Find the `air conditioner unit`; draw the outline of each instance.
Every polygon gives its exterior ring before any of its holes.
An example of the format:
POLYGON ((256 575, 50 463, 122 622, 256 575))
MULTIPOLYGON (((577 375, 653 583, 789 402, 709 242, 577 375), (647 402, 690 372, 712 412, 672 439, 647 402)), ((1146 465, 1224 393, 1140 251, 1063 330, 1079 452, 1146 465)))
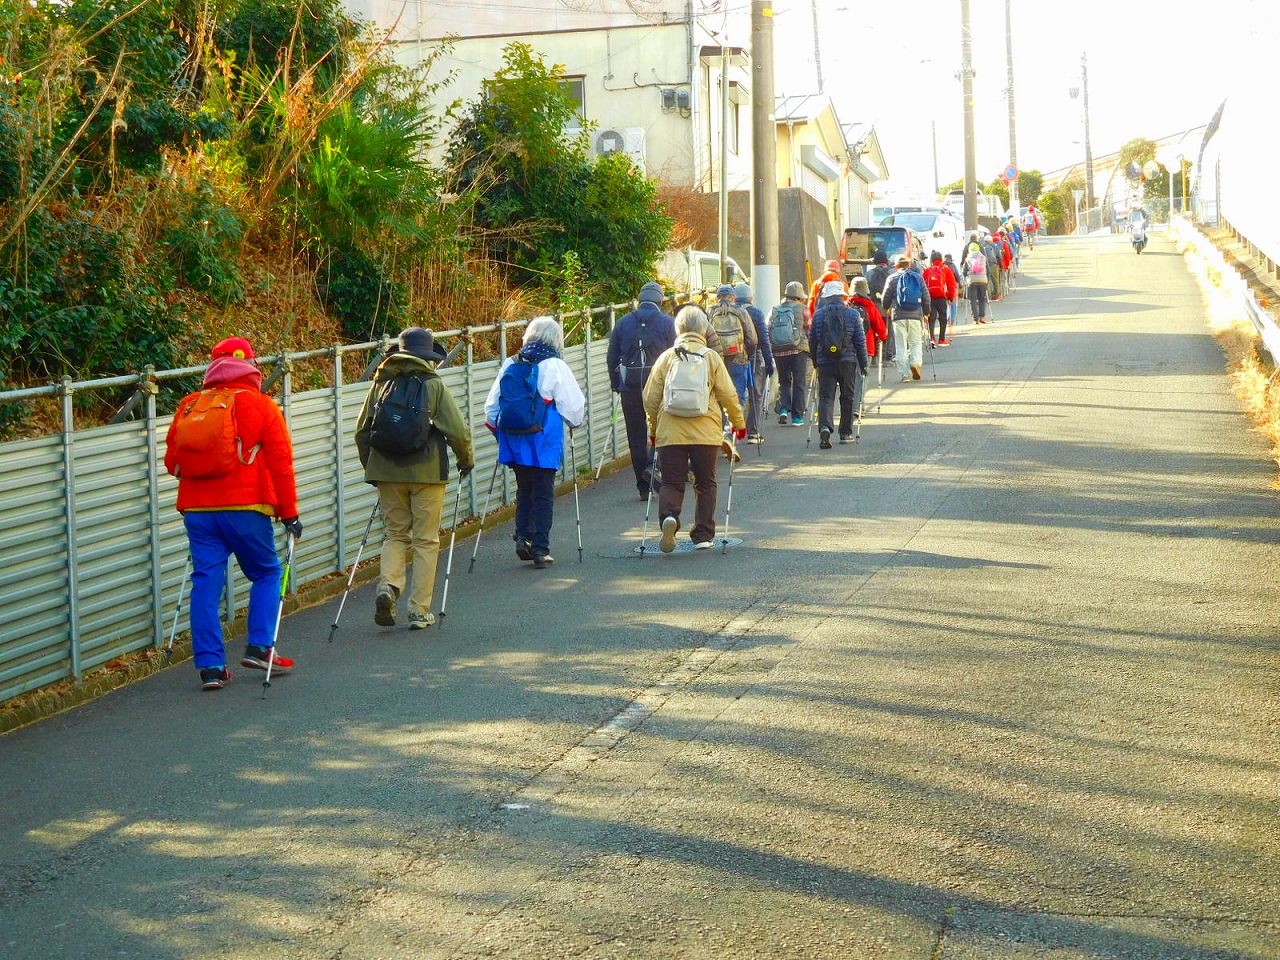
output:
POLYGON ((626 152, 640 169, 645 169, 645 128, 640 128, 604 129, 597 134, 595 142, 595 152, 601 156, 617 152, 626 152))

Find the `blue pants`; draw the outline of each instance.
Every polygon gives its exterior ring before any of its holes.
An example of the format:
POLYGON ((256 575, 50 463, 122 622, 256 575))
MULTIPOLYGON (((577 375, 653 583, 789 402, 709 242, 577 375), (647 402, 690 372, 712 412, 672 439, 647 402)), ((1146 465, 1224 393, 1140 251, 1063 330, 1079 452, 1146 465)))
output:
POLYGON ((184 520, 192 561, 190 600, 190 621, 195 665, 197 669, 223 666, 225 661, 219 608, 225 582, 226 564, 229 556, 234 553, 242 571, 251 582, 248 612, 247 642, 250 646, 271 647, 279 607, 282 567, 276 550, 271 518, 253 511, 184 512, 184 520))
POLYGON ((727 368, 735 387, 739 401, 745 416, 747 411, 747 394, 751 379, 751 370, 749 364, 728 364, 727 368))
POLYGON ((517 538, 530 541, 534 556, 550 554, 549 540, 553 519, 556 471, 552 469, 546 469, 516 464, 513 468, 517 483, 517 496, 515 525, 517 538))

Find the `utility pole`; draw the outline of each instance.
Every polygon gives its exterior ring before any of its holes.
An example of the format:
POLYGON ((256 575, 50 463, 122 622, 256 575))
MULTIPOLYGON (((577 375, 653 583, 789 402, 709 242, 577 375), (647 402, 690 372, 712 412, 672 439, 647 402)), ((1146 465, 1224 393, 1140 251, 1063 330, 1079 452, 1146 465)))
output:
POLYGON ((935 190, 935 194, 940 193, 940 183, 938 169, 937 136, 936 138, 936 120, 932 120, 931 125, 932 148, 933 158, 933 171, 935 190))
POLYGON ((1087 65, 1087 54, 1082 54, 1081 60, 1082 66, 1082 82, 1085 140, 1085 211, 1092 209, 1094 201, 1093 190, 1094 171, 1091 145, 1088 84, 1087 65))
POLYGON ((718 235, 720 276, 722 284, 730 282, 727 247, 728 241, 728 211, 727 164, 729 124, 729 89, 728 72, 729 58, 726 32, 721 33, 721 59, 720 78, 721 92, 720 130, 719 215, 719 226, 718 235))
POLYGON ((819 29, 819 18, 817 0, 810 0, 812 20, 813 42, 817 87, 817 91, 820 96, 824 93, 824 87, 821 60, 821 39, 819 29))
POLYGON ((973 108, 973 90, 972 41, 970 17, 970 0, 961 0, 962 59, 961 69, 964 127, 964 216, 966 231, 977 229, 977 191, 975 137, 975 126, 973 108))
POLYGON ((756 303, 766 310, 780 300, 779 225, 776 160, 776 125, 774 107, 773 0, 751 0, 752 26, 751 50, 752 62, 752 137, 754 185, 753 198, 753 261, 752 278, 756 303))
MULTIPOLYGON (((1007 57, 1007 90, 1009 125, 1009 164, 1017 169, 1016 119, 1014 77, 1012 19, 1011 10, 1011 0, 1005 0, 1006 41, 1007 57)), ((1011 214, 1020 222, 1020 197, 1018 180, 1016 176, 1009 186, 1011 214)))

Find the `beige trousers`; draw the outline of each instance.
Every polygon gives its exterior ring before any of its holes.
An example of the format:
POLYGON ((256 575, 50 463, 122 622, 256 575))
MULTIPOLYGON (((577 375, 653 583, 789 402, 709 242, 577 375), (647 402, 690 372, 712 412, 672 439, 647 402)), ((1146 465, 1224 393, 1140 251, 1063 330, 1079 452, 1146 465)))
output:
POLYGON ((431 610, 440 544, 440 524, 446 485, 441 483, 420 484, 380 482, 377 487, 383 514, 385 533, 381 557, 379 586, 392 586, 400 595, 405 593, 407 564, 411 552, 413 567, 413 585, 407 596, 408 612, 424 614, 431 610))

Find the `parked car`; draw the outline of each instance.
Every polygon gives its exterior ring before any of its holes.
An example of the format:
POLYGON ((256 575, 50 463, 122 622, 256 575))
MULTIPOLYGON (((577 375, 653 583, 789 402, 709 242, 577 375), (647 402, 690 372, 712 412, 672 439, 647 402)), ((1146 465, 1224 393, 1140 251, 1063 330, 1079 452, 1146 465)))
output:
POLYGON ((904 225, 847 227, 842 234, 840 254, 845 279, 865 273, 866 268, 872 263, 877 252, 883 251, 891 264, 901 255, 907 254, 918 261, 924 262, 925 253, 921 239, 913 230, 904 225))
POLYGON ((944 254, 950 253, 957 263, 963 259, 964 245, 966 236, 963 220, 955 217, 948 213, 899 213, 885 221, 885 225, 907 226, 920 237, 926 256, 936 250, 944 254))
POLYGON ((884 223, 887 218, 906 213, 939 213, 946 212, 946 208, 942 203, 916 202, 910 203, 883 202, 875 204, 871 209, 870 221, 872 225, 878 225, 884 223))
MULTIPOLYGON (((664 252, 657 265, 658 274, 680 291, 713 289, 721 284, 719 254, 715 252, 689 249, 672 249, 664 252)), ((749 282, 748 278, 733 258, 727 258, 731 276, 730 283, 749 282)))

